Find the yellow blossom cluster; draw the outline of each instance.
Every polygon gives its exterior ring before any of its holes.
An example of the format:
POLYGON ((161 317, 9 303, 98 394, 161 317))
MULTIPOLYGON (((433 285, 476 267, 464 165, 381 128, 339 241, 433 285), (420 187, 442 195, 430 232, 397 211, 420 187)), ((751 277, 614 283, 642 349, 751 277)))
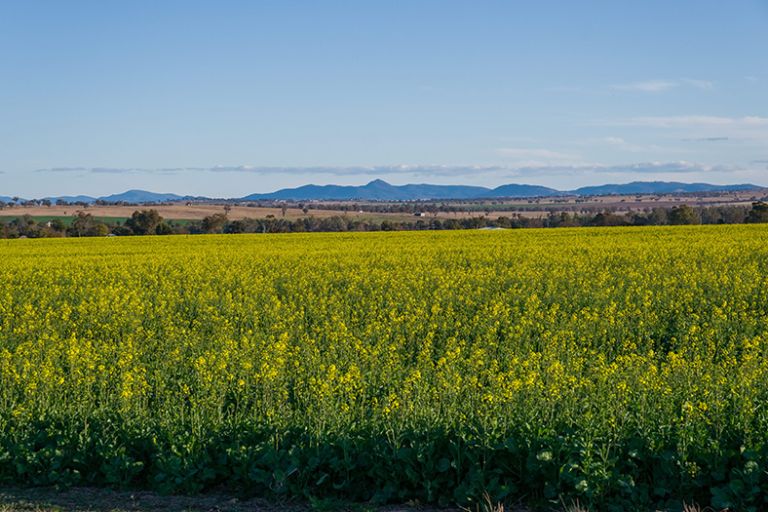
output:
POLYGON ((419 427, 473 428, 502 435, 523 425, 544 431, 575 429, 606 439, 649 438, 683 432, 713 437, 729 429, 746 436, 759 434, 768 392, 768 228, 758 226, 712 226, 704 227, 278 235, 25 240, 0 241, 0 417, 83 417, 104 410, 137 422, 147 419, 198 428, 236 424, 267 424, 329 432, 362 427, 392 432, 419 427))

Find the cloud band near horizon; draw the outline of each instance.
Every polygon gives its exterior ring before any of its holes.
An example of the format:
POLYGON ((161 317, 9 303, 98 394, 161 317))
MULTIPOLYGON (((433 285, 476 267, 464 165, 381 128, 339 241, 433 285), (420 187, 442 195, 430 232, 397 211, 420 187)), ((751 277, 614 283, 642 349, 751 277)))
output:
POLYGON ((581 172, 605 174, 656 174, 724 173, 748 170, 747 168, 729 165, 709 165, 684 161, 675 162, 643 162, 618 165, 531 165, 509 166, 416 165, 372 166, 313 166, 309 167, 295 166, 254 166, 250 165, 228 166, 159 168, 62 167, 35 169, 36 173, 122 174, 176 174, 192 172, 225 173, 243 173, 269 175, 280 174, 303 175, 364 176, 411 175, 415 176, 456 177, 465 176, 469 177, 479 174, 499 174, 511 177, 520 176, 535 176, 560 175, 581 172))

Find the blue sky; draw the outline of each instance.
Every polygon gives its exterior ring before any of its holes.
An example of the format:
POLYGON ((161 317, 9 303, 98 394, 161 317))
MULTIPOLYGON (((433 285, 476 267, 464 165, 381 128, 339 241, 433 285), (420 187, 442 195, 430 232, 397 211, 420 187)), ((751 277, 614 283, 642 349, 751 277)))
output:
POLYGON ((664 1, 352 1, 43 1, 0 2, 0 195, 106 194, 134 188, 231 197, 309 183, 361 184, 378 177, 394 183, 420 182, 495 185, 512 182, 541 184, 563 189, 596 183, 659 180, 768 184, 768 0, 664 1))

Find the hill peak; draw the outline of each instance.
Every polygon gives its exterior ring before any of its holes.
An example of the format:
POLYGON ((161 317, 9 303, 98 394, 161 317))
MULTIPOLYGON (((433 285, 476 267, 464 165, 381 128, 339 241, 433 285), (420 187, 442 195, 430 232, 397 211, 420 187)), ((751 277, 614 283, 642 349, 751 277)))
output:
POLYGON ((374 179, 365 185, 366 187, 377 186, 384 186, 391 187, 392 185, 385 181, 381 179, 374 179))

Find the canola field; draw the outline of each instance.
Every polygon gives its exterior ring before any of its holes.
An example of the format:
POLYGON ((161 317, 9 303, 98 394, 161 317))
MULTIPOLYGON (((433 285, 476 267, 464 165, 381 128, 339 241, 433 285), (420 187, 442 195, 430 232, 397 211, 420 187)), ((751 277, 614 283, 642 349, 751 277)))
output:
POLYGON ((0 241, 0 485, 102 485, 191 494, 213 489, 252 495, 278 495, 359 501, 470 504, 486 491, 492 499, 546 506, 575 498, 600 510, 630 510, 648 506, 675 508, 684 500, 735 510, 765 510, 768 480, 768 230, 766 226, 695 227, 168 237, 0 241))

